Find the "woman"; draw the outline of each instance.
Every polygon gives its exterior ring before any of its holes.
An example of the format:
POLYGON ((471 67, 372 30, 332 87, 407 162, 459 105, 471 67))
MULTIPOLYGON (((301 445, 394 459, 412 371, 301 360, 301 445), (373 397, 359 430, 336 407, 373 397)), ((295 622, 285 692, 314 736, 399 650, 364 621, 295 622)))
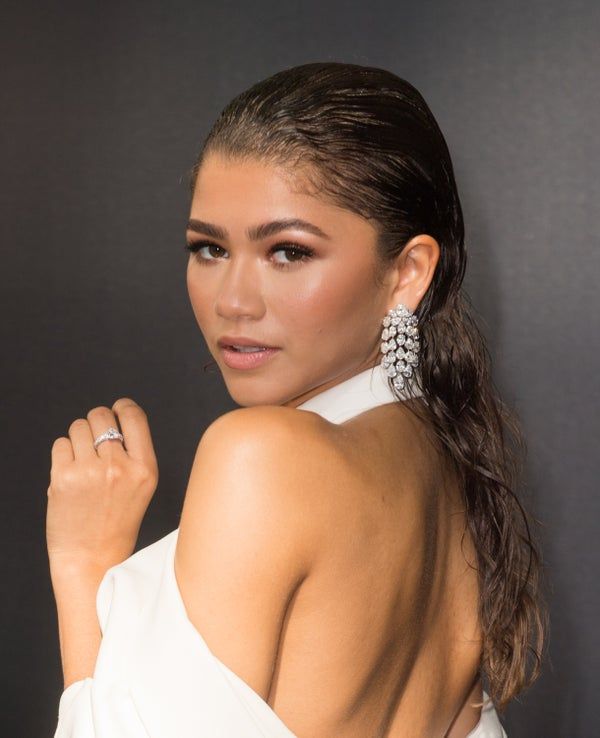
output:
POLYGON ((518 425, 494 390, 486 347, 460 290, 466 263, 461 209, 447 145, 425 101, 414 87, 386 70, 339 63, 316 63, 283 70, 234 98, 215 123, 192 170, 187 284, 196 320, 233 399, 242 407, 215 419, 199 441, 178 529, 132 556, 141 521, 158 481, 157 466, 145 412, 128 397, 91 411, 54 444, 48 502, 48 551, 57 607, 65 681, 55 738, 254 736, 316 738, 449 738, 506 736, 497 714, 538 676, 546 618, 538 590, 539 557, 515 491, 518 458, 506 434, 522 444, 518 425))

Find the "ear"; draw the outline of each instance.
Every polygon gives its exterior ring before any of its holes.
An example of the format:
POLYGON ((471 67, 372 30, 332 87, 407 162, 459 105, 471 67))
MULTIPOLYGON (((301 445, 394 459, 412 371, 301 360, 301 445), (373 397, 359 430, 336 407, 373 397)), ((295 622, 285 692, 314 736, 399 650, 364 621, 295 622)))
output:
POLYGON ((387 309, 393 308, 399 303, 404 303, 411 311, 415 310, 426 292, 432 280, 440 255, 440 249, 437 240, 426 234, 421 234, 412 238, 397 257, 391 280, 387 309))

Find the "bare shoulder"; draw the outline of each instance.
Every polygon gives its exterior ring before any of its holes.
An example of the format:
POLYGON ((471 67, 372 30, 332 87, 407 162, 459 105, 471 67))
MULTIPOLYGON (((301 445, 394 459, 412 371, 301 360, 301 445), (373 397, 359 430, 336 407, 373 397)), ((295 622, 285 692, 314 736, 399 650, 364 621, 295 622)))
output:
POLYGON ((275 531, 284 531, 288 542, 296 541, 296 555, 307 571, 319 549, 319 540, 325 532, 320 524, 319 510, 336 484, 336 470, 343 470, 343 455, 336 443, 332 425, 315 413, 279 406, 256 406, 232 410, 219 417, 208 426, 198 444, 184 506, 188 520, 206 514, 209 507, 220 511, 221 517, 231 515, 234 508, 240 521, 263 531, 262 535, 277 544, 280 538, 275 531), (192 514, 192 509, 198 511, 198 516, 192 514))
POLYGON ((175 575, 189 618, 217 657, 266 699, 270 691, 285 615, 294 593, 307 578, 320 558, 323 536, 313 501, 319 497, 315 486, 328 484, 324 463, 326 455, 320 442, 320 418, 292 408, 262 406, 236 409, 221 416, 208 426, 198 444, 184 501, 175 556, 175 575))
POLYGON ((210 446, 213 453, 226 454, 234 452, 237 459, 250 462, 256 472, 262 470, 275 478, 281 474, 292 490, 295 486, 294 481, 301 483, 307 481, 306 476, 321 469, 323 464, 330 464, 343 459, 336 441, 336 427, 315 413, 283 406, 265 405, 237 409, 227 412, 212 422, 203 435, 200 445, 210 446))

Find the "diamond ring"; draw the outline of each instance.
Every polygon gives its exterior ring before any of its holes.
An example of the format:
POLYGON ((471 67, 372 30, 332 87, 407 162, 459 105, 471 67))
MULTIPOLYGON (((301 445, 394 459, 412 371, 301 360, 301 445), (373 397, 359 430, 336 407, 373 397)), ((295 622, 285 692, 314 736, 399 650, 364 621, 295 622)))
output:
POLYGON ((107 431, 103 433, 96 438, 93 443, 95 449, 103 442, 107 440, 118 440, 124 443, 124 437, 117 429, 113 427, 109 427, 107 431))

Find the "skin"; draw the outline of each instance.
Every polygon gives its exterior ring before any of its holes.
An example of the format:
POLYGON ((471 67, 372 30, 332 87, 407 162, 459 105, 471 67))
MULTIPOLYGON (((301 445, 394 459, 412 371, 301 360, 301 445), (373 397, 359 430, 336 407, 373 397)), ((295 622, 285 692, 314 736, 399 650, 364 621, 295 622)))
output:
MULTIPOLYGON (((278 404, 294 407, 317 393, 377 363, 383 315, 400 301, 414 311, 430 284, 439 255, 439 244, 427 234, 416 237, 406 246, 395 267, 388 271, 383 289, 364 277, 373 271, 375 230, 366 219, 306 194, 297 194, 286 172, 256 162, 234 163, 213 155, 205 160, 197 179, 189 220, 209 222, 224 227, 230 236, 225 239, 209 239, 220 248, 205 248, 190 257, 187 272, 187 286, 195 317, 206 342, 220 369, 232 398, 240 405, 278 404), (283 348, 265 370, 247 372, 228 368, 216 343, 222 334, 246 335, 283 348), (248 226, 295 216, 318 225, 330 238, 321 238, 300 230, 288 229, 263 241, 250 241, 244 231, 248 226), (315 250, 315 257, 301 264, 296 255, 282 251, 269 255, 268 250, 280 241, 291 241, 315 250)), ((188 229, 188 242, 208 237, 188 229)))
POLYGON ((119 398, 111 408, 101 406, 91 409, 85 418, 77 418, 69 426, 68 435, 55 439, 51 451, 50 483, 47 492, 46 535, 50 574, 56 604, 64 687, 93 674, 101 639, 101 633, 96 613, 95 597, 100 582, 109 568, 123 561, 133 553, 141 522, 158 483, 158 468, 146 414, 131 398, 119 398), (93 440, 111 426, 121 429, 126 445, 114 440, 107 440, 94 449, 93 440))
MULTIPOLYGON (((467 535, 461 550, 464 515, 459 485, 431 445, 427 432, 399 402, 379 406, 337 425, 296 405, 378 362, 382 317, 400 302, 414 310, 429 287, 439 258, 439 244, 426 233, 413 237, 387 271, 381 286, 373 280, 375 233, 369 221, 301 191, 287 171, 255 161, 236 162, 209 155, 200 169, 189 220, 213 223, 229 234, 188 259, 187 285, 195 318, 233 399, 242 406, 212 421, 198 443, 181 516, 173 570, 188 617, 217 658, 255 691, 299 738, 364 738, 463 737, 476 725, 480 712, 468 702, 482 699, 477 669, 481 647, 477 619, 477 582, 464 556, 473 561, 473 547, 467 535), (225 333, 251 336, 282 349, 264 365, 248 372, 226 366, 216 340, 225 333), (252 242, 245 229, 281 218, 301 218, 318 226, 328 238, 289 229, 252 242), (314 258, 297 263, 295 252, 271 251, 282 240, 313 248, 314 258)), ((131 398, 119 398, 110 409, 101 405, 71 423, 68 435, 54 441, 48 494, 47 537, 51 576, 57 605, 65 688, 80 678, 92 677, 101 639, 95 608, 96 590, 107 569, 131 556, 143 516, 157 485, 158 471, 146 414, 131 398), (111 425, 120 428, 126 442, 108 441, 93 449, 93 439, 111 425)), ((191 228, 187 240, 207 238, 191 228)))
POLYGON ((257 161, 230 161, 211 154, 199 172, 191 207, 187 241, 209 240, 212 244, 189 256, 187 286, 196 320, 234 401, 243 406, 212 423, 199 445, 186 495, 175 559, 176 578, 189 616, 215 655, 258 693, 299 737, 385 735, 391 738, 431 735, 459 738, 476 726, 481 711, 468 703, 481 698, 476 580, 459 547, 465 519, 459 488, 444 462, 434 454, 425 431, 395 403, 375 408, 339 426, 294 408, 310 397, 379 362, 381 318, 400 301, 414 310, 430 285, 439 257, 439 244, 426 233, 412 239, 387 271, 381 286, 372 279, 375 262, 375 232, 368 220, 302 192, 286 171, 257 161), (247 335, 282 349, 261 367, 248 371, 228 368, 216 341, 224 334, 247 335), (300 218, 318 226, 327 238, 291 228, 256 242, 249 239, 245 229, 281 218, 300 218), (277 262, 290 262, 295 255, 271 251, 276 244, 291 241, 314 250, 313 258, 278 269, 277 262), (198 222, 214 224, 228 233, 221 239, 199 232, 198 222), (373 497, 374 491, 395 488, 399 493, 373 497), (377 523, 378 545, 374 548, 370 522, 377 523), (437 536, 426 532, 434 520, 437 536))

